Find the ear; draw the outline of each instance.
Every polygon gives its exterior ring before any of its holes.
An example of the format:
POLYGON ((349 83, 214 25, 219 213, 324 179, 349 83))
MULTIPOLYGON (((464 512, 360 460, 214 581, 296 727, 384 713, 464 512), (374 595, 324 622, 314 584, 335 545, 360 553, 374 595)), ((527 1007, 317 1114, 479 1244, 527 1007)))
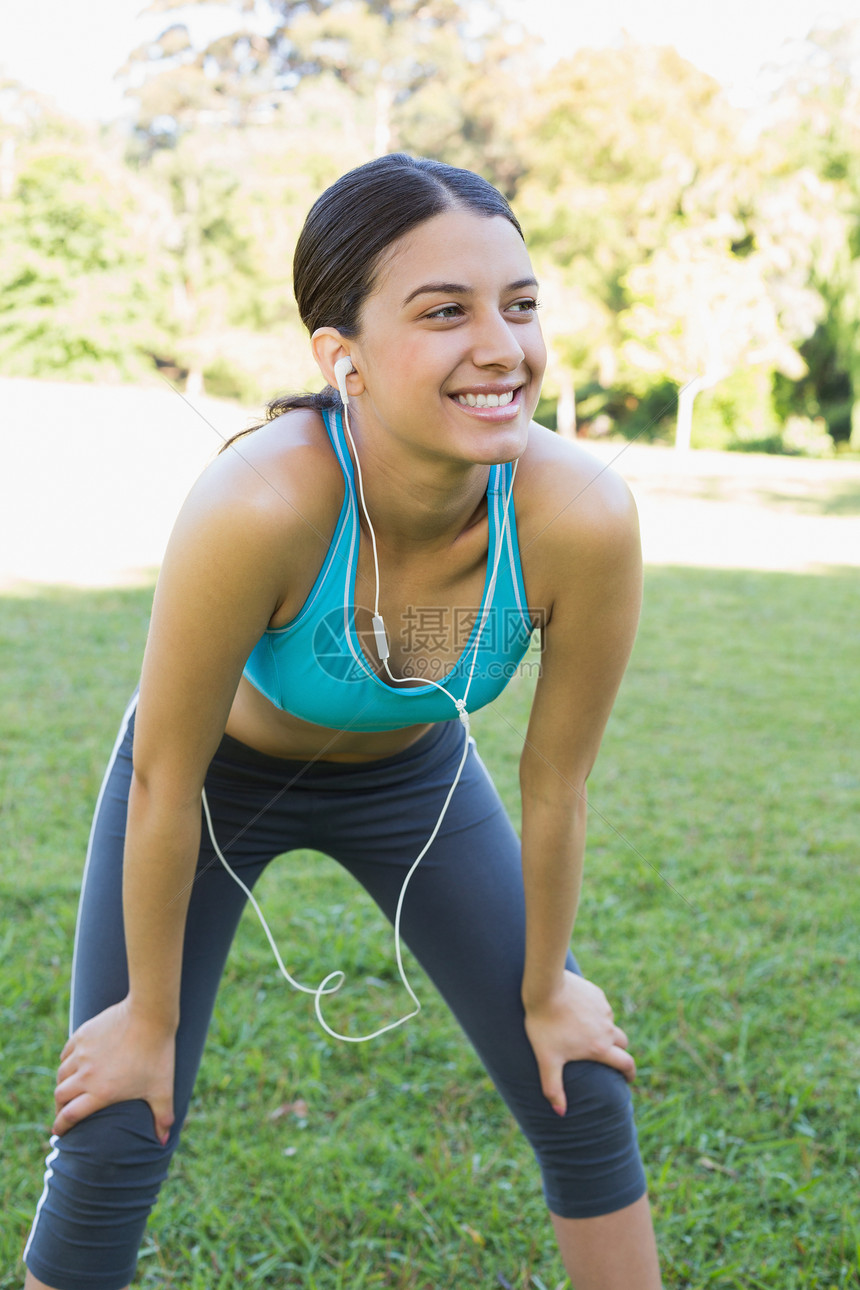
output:
MULTIPOLYGON (((315 360, 327 383, 337 389, 334 366, 338 359, 347 356, 356 364, 356 356, 348 341, 333 327, 324 327, 316 329, 311 338, 311 345, 315 360)), ((363 392, 364 384, 357 370, 347 376, 349 395, 354 396, 363 392)))

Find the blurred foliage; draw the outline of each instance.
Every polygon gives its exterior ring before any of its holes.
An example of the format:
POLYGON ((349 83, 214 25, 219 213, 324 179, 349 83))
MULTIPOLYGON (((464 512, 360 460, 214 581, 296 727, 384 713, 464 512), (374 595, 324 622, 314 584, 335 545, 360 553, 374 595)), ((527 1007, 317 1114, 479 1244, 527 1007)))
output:
MULTIPOLYGON (((70 126, 66 131, 42 130, 18 160, 13 185, 6 174, 0 214, 0 369, 5 375, 134 379, 145 371, 144 351, 157 343, 160 294, 159 264, 146 256, 145 194, 136 193, 134 177, 116 157, 70 126)), ((13 141, 7 136, 3 143, 7 167, 14 163, 13 141)))
POLYGON ((194 17, 207 0, 154 0, 149 11, 165 14, 161 37, 131 52, 122 71, 135 112, 133 126, 85 129, 18 84, 0 84, 0 373, 133 380, 158 366, 210 392, 255 403, 318 380, 291 296, 290 269, 295 238, 313 198, 337 175, 377 154, 400 149, 480 170, 514 201, 541 279, 550 364, 539 414, 559 431, 671 440, 687 417, 694 445, 821 453, 860 447, 860 58, 860 20, 838 30, 812 30, 782 70, 763 124, 729 105, 717 83, 668 48, 641 47, 626 38, 614 48, 582 51, 546 70, 539 45, 487 3, 455 0, 272 0, 265 9, 242 0, 222 0, 223 31, 200 41, 194 17))

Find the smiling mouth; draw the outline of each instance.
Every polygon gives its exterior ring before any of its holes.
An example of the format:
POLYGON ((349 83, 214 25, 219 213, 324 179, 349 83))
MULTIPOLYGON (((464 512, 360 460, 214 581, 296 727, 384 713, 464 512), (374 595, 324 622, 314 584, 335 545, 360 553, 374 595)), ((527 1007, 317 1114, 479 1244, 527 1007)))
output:
POLYGON ((464 406, 482 408, 507 406, 512 402, 515 394, 514 389, 500 394, 475 394, 469 393, 456 395, 456 401, 464 406))

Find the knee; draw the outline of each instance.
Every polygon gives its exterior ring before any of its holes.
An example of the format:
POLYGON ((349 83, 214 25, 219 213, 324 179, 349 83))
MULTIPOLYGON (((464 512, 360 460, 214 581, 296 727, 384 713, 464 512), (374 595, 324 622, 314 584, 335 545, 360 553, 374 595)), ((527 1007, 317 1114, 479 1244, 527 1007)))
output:
POLYGON ((81 1183, 93 1183, 100 1188, 124 1185, 131 1176, 156 1190, 166 1175, 178 1138, 175 1131, 165 1147, 156 1139, 152 1113, 146 1101, 136 1100, 117 1104, 98 1111, 68 1131, 60 1141, 58 1168, 81 1183))
POLYGON ((52 1139, 55 1149, 48 1158, 45 1187, 23 1258, 34 1277, 50 1285, 99 1286, 127 1285, 133 1276, 137 1252, 148 1217, 166 1173, 178 1133, 165 1148, 156 1140, 151 1110, 145 1102, 135 1101, 104 1108, 72 1128, 59 1139, 52 1139))
POLYGON ((590 1125, 595 1132, 615 1126, 620 1122, 627 1122, 631 1115, 632 1102, 629 1085, 620 1071, 605 1064, 593 1061, 569 1062, 565 1067, 563 1077, 568 1107, 565 1119, 571 1119, 585 1128, 590 1125))
POLYGON ((559 1117, 549 1108, 551 1118, 545 1121, 544 1130, 533 1144, 542 1171, 546 1198, 552 1212, 562 1217, 590 1217, 615 1211, 638 1199, 645 1190, 645 1179, 639 1154, 629 1086, 621 1072, 600 1063, 586 1061, 570 1063, 565 1067, 564 1080, 568 1106, 564 1117, 559 1117))

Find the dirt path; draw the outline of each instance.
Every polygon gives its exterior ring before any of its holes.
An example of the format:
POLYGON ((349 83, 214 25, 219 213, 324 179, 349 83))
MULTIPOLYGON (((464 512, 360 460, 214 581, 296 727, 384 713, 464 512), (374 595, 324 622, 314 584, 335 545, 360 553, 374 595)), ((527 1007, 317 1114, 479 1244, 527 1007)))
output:
MULTIPOLYGON (((90 586, 149 581, 161 559, 174 517, 193 480, 229 434, 245 427, 255 414, 209 398, 189 402, 166 387, 113 387, 0 379, 0 588, 28 582, 90 586)), ((676 454, 673 450, 637 445, 585 444, 601 464, 610 463, 628 480, 640 506, 645 559, 650 563, 818 572, 832 566, 860 566, 860 462, 823 461, 707 452, 676 454)))

